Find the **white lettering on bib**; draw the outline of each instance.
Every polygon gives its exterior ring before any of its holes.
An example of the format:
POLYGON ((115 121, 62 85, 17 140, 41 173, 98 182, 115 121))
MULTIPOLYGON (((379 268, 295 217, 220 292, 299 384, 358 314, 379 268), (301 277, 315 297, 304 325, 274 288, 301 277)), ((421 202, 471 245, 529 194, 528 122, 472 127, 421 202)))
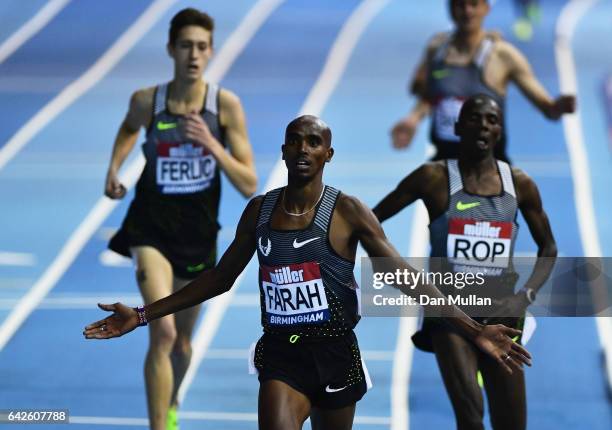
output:
MULTIPOLYGON (((509 263, 512 232, 512 222, 486 221, 477 221, 470 219, 450 218, 447 244, 447 255, 450 262, 456 264, 481 268, 500 269, 507 268, 509 263)), ((485 273, 493 275, 500 271, 492 271, 488 273, 485 269, 485 273)))
POLYGON ((326 295, 318 264, 314 262, 272 267, 260 266, 260 270, 262 282, 263 298, 265 305, 266 317, 271 325, 311 324, 320 323, 329 320, 330 316, 326 295))
POLYGON ((209 187, 215 174, 216 165, 216 161, 212 155, 205 152, 203 147, 194 145, 190 143, 168 142, 159 142, 156 147, 157 149, 157 167, 156 172, 157 184, 160 192, 164 194, 186 194, 199 192, 209 187))

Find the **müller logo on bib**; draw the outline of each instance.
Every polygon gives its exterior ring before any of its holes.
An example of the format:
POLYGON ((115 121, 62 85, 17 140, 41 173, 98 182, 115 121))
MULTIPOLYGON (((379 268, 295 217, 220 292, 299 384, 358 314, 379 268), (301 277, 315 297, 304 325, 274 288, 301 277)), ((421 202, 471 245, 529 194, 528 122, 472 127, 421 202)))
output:
POLYGON ((473 266, 504 268, 508 266, 512 234, 512 223, 497 221, 478 221, 471 219, 450 218, 447 245, 447 256, 451 262, 473 266))
POLYGON ((158 187, 163 194, 182 194, 198 192, 208 188, 215 173, 216 161, 212 155, 202 147, 190 143, 170 142, 157 142, 157 165, 156 174, 158 187))
POLYGON ((276 325, 310 324, 317 324, 329 320, 330 316, 326 295, 318 264, 313 262, 272 267, 268 266, 260 266, 263 297, 267 317, 269 324, 276 325))

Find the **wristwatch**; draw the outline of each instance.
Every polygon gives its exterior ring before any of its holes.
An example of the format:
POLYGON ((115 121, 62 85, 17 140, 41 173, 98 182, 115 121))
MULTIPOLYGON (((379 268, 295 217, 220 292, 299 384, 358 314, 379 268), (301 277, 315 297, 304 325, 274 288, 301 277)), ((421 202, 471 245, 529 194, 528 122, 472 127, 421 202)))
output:
POLYGON ((536 299, 536 291, 532 288, 522 288, 521 291, 525 292, 526 297, 529 303, 532 304, 536 299))

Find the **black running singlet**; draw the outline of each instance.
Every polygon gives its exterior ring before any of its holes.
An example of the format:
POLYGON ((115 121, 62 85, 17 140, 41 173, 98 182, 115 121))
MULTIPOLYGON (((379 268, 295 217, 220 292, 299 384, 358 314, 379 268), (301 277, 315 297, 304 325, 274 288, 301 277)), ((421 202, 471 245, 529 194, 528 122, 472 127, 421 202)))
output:
POLYGON ((312 222, 307 228, 299 230, 277 230, 270 228, 271 215, 277 204, 282 188, 276 189, 266 194, 259 213, 256 230, 257 252, 260 267, 259 276, 260 300, 264 332, 271 334, 288 334, 316 338, 338 337, 344 335, 354 328, 360 318, 357 287, 353 272, 354 263, 341 257, 332 249, 329 239, 329 231, 332 216, 340 191, 326 185, 312 222))

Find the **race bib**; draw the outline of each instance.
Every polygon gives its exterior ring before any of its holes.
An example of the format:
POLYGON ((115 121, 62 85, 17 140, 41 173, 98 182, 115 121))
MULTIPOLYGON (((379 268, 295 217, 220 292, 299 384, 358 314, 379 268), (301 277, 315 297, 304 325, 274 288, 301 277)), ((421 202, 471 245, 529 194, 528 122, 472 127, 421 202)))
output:
POLYGON ((285 326, 297 324, 319 324, 330 319, 330 313, 326 295, 318 264, 313 262, 272 267, 260 266, 261 276, 262 281, 261 286, 265 303, 266 318, 269 324, 285 326))
POLYGON ((157 153, 156 180, 159 191, 164 194, 186 194, 199 192, 205 190, 210 186, 215 174, 216 165, 216 161, 212 155, 205 153, 203 147, 194 145, 189 143, 169 142, 160 142, 156 145, 157 153))
POLYGON ((450 218, 449 223, 449 232, 447 242, 447 255, 450 262, 455 264, 479 269, 478 271, 494 276, 501 274, 501 270, 508 267, 510 258, 512 231, 512 222, 478 221, 468 219, 450 218))
POLYGON ((434 131, 437 138, 446 141, 459 142, 459 137, 455 135, 455 124, 459 116, 460 110, 464 102, 464 99, 449 97, 441 100, 439 102, 435 107, 434 116, 434 131))

